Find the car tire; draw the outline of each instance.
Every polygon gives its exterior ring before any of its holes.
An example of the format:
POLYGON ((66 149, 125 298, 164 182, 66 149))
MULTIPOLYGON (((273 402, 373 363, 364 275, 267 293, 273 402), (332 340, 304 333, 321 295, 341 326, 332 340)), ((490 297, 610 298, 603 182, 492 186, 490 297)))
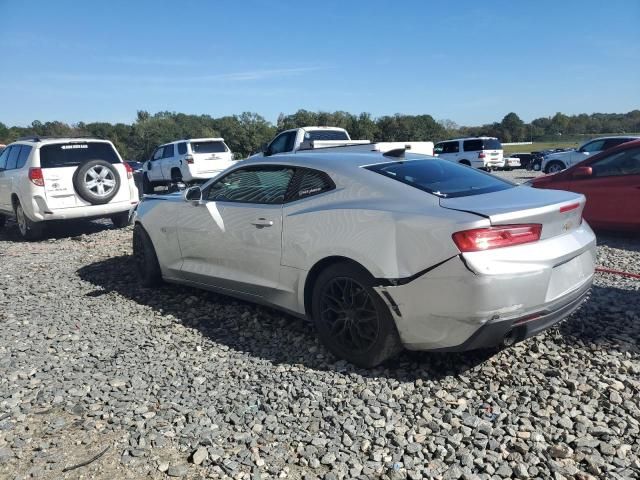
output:
POLYGON ((173 168, 171 171, 171 183, 180 183, 183 181, 182 178, 182 172, 177 168, 173 168))
POLYGON ((138 223, 134 226, 133 237, 133 254, 138 275, 141 285, 148 288, 157 286, 162 283, 162 277, 156 252, 152 242, 148 234, 142 225, 138 223))
POLYGON ((32 241, 40 239, 42 237, 44 230, 44 225, 40 222, 35 222, 30 219, 24 211, 23 208, 19 202, 15 206, 15 211, 16 221, 18 225, 18 230, 21 236, 25 240, 32 241))
POLYGON ((143 194, 153 194, 155 191, 154 184, 149 179, 146 173, 144 175, 143 173, 142 184, 142 188, 143 194))
POLYGON ((121 182, 119 173, 113 165, 106 161, 98 159, 93 159, 81 164, 76 170, 73 177, 73 184, 78 195, 88 202, 94 205, 106 204, 114 198, 119 190, 121 182))
POLYGON ((5 215, 0 214, 0 229, 1 229, 5 226, 7 218, 5 215))
POLYGON ((562 162, 558 161, 552 161, 546 166, 545 171, 546 174, 557 173, 565 169, 566 168, 564 164, 562 162))
POLYGON ((471 165, 470 161, 466 160, 462 160, 458 162, 460 163, 460 164, 471 167, 471 165))
POLYGON ((339 263, 330 266, 319 275, 313 289, 312 304, 312 318, 318 336, 327 349, 338 357, 363 368, 373 368, 403 350, 394 320, 387 306, 378 293, 373 289, 374 279, 367 271, 360 267, 349 263, 339 263))
POLYGON ((130 219, 129 212, 124 212, 119 214, 111 216, 110 219, 114 226, 114 227, 119 228, 124 228, 130 225, 130 219))

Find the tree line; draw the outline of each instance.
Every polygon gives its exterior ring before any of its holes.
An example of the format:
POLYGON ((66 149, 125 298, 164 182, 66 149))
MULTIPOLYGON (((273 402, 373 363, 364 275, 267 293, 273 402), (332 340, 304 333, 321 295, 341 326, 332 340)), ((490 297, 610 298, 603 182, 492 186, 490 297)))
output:
POLYGON ((510 112, 499 122, 477 126, 460 126, 450 120, 436 120, 430 115, 410 115, 396 114, 374 118, 368 113, 353 114, 341 111, 331 112, 315 112, 300 110, 292 114, 279 116, 275 125, 256 113, 246 112, 241 114, 215 118, 209 115, 191 115, 166 111, 152 114, 146 111, 138 111, 135 120, 132 124, 99 122, 70 124, 58 121, 42 122, 35 120, 29 127, 7 126, 0 122, 0 143, 10 143, 18 138, 31 135, 44 136, 88 136, 109 139, 115 144, 123 158, 129 160, 146 160, 156 145, 183 138, 222 137, 239 159, 257 151, 277 133, 283 130, 311 125, 343 127, 348 130, 353 139, 368 139, 374 141, 438 141, 450 138, 485 135, 498 137, 502 142, 533 141, 548 141, 574 135, 594 135, 608 133, 615 134, 640 132, 640 110, 634 110, 627 113, 566 115, 558 112, 552 117, 538 118, 529 123, 524 123, 516 113, 510 112))

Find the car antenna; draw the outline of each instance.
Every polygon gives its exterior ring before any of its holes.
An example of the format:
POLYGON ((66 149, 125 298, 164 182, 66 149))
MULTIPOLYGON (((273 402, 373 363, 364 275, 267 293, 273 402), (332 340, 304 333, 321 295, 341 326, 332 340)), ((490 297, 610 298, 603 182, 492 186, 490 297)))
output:
POLYGON ((393 149, 388 151, 383 154, 383 156, 397 158, 401 158, 405 156, 405 154, 406 148, 396 148, 398 149, 393 149))

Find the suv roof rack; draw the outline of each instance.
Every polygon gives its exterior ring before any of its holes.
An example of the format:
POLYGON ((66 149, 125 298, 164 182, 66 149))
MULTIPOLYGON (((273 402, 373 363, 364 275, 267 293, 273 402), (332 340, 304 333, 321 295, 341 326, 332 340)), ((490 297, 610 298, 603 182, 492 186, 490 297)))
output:
POLYGON ((104 138, 96 136, 89 136, 85 135, 79 136, 48 136, 32 135, 20 137, 15 140, 18 141, 30 141, 39 142, 43 140, 58 139, 63 139, 82 140, 84 139, 89 140, 96 139, 100 140, 104 140, 104 138))

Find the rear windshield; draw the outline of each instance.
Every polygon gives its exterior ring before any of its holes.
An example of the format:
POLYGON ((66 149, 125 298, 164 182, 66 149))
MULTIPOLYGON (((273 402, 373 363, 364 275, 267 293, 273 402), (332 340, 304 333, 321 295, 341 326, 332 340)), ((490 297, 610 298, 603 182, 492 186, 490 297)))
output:
POLYGON ((508 189, 516 186, 511 183, 467 166, 462 165, 444 160, 433 158, 434 159, 415 160, 374 165, 365 168, 414 187, 443 198, 451 198, 478 195, 508 189))
POLYGON ((227 150, 224 142, 218 141, 204 141, 202 142, 192 142, 191 144, 192 152, 197 154, 198 153, 204 154, 209 153, 219 153, 226 152, 227 150))
POLYGON ((465 140, 463 143, 463 147, 464 151, 469 151, 492 150, 499 150, 503 148, 499 140, 490 138, 484 138, 486 139, 481 139, 465 140))
POLYGON ((40 164, 41 168, 53 168, 77 166, 89 160, 98 159, 104 160, 112 164, 120 163, 118 156, 111 144, 100 142, 74 142, 70 143, 44 145, 40 149, 40 164))
POLYGON ((342 141, 343 140, 349 140, 347 133, 345 131, 333 130, 313 130, 305 132, 304 141, 327 140, 331 141, 336 140, 342 141))

